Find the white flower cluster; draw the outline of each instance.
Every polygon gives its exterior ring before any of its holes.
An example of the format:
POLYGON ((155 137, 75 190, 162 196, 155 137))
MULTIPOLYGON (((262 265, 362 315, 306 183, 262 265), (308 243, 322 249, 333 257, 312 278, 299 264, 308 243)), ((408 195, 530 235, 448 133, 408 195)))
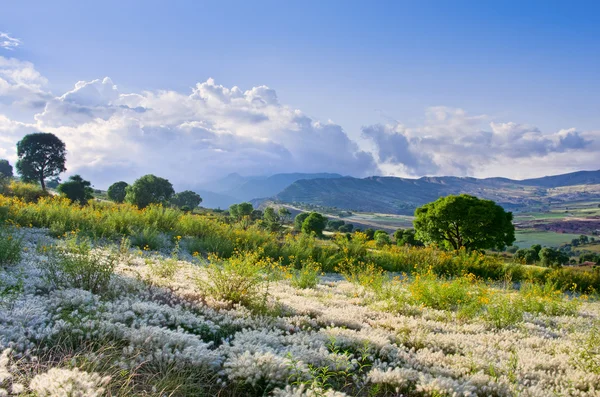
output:
POLYGON ((39 397, 99 397, 103 396, 105 390, 102 386, 107 384, 110 380, 110 377, 103 377, 96 373, 89 373, 80 371, 76 368, 72 370, 56 368, 51 368, 48 372, 37 375, 32 379, 29 388, 39 397))
POLYGON ((71 390, 71 395, 98 396, 110 385, 102 374, 57 368, 40 375, 29 374, 30 383, 14 379, 9 359, 11 355, 29 365, 57 344, 63 347, 104 343, 119 346, 118 354, 111 358, 112 369, 134 371, 142 367, 208 374, 220 388, 239 387, 276 396, 322 396, 367 395, 444 396, 600 396, 600 365, 593 353, 600 348, 593 336, 600 332, 600 303, 591 301, 583 304, 577 316, 526 315, 523 323, 498 330, 479 318, 460 322, 449 312, 415 307, 403 314, 381 310, 354 293, 352 285, 333 276, 313 289, 295 289, 284 281, 273 283, 270 289, 272 299, 282 310, 272 315, 257 315, 242 307, 225 309, 216 302, 201 299, 192 280, 202 274, 202 269, 183 261, 168 287, 146 282, 151 273, 143 260, 129 260, 118 265, 110 292, 101 296, 79 289, 52 290, 45 282, 39 268, 45 257, 35 250, 41 231, 24 231, 27 250, 21 263, 0 271, 0 286, 24 280, 23 290, 17 297, 0 294, 0 384, 0 395, 19 394, 28 388, 39 395, 55 395, 60 390, 71 390))

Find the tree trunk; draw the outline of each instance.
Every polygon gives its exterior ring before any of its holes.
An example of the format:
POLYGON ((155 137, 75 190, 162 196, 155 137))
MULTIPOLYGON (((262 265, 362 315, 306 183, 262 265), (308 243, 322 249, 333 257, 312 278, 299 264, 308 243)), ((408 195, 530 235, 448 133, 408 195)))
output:
POLYGON ((46 188, 44 178, 42 175, 40 178, 40 183, 43 191, 46 191, 46 188))

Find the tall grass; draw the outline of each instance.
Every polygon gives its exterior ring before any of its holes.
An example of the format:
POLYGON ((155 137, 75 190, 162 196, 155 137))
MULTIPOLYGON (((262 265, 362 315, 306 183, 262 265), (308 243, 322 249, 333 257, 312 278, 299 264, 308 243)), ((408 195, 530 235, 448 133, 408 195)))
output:
POLYGON ((68 200, 56 197, 41 197, 35 202, 29 202, 18 197, 0 196, 0 216, 9 222, 21 226, 49 228, 52 235, 59 236, 75 231, 80 235, 96 238, 118 240, 124 236, 130 236, 133 245, 151 250, 164 248, 176 236, 183 236, 183 246, 192 254, 210 255, 215 254, 222 258, 231 257, 236 252, 260 252, 261 258, 279 260, 285 265, 300 269, 305 261, 312 260, 319 264, 323 272, 330 272, 343 263, 369 263, 387 271, 421 275, 430 272, 439 277, 458 277, 471 274, 482 280, 503 280, 509 278, 516 283, 526 281, 544 284, 548 281, 554 283, 557 288, 589 293, 600 290, 600 271, 578 271, 574 269, 547 269, 506 263, 502 257, 463 250, 455 252, 442 251, 434 247, 376 246, 361 233, 335 235, 332 241, 320 240, 304 234, 279 236, 262 229, 255 225, 247 226, 226 223, 223 218, 181 212, 176 209, 153 205, 140 210, 131 205, 100 202, 93 202, 85 206, 72 205, 68 200))

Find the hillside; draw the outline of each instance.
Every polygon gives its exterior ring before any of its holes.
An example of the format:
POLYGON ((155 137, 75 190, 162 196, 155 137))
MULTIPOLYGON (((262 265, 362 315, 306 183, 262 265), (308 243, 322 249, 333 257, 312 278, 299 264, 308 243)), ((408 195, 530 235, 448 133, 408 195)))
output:
POLYGON ((514 180, 502 178, 492 178, 484 179, 453 177, 425 177, 416 179, 389 177, 370 177, 362 179, 348 177, 329 179, 300 180, 293 183, 274 197, 277 201, 285 203, 301 203, 331 207, 347 210, 396 214, 412 214, 415 208, 445 195, 465 193, 492 200, 511 210, 517 210, 529 207, 578 200, 600 200, 600 171, 583 171, 574 173, 526 180, 514 180))
POLYGON ((341 178, 342 176, 338 174, 326 173, 289 173, 277 174, 270 176, 255 176, 245 177, 235 173, 214 181, 202 185, 200 189, 193 189, 203 197, 203 206, 209 208, 215 208, 219 207, 223 209, 227 208, 232 204, 260 198, 265 198, 274 196, 296 181, 306 179, 320 179, 341 178))

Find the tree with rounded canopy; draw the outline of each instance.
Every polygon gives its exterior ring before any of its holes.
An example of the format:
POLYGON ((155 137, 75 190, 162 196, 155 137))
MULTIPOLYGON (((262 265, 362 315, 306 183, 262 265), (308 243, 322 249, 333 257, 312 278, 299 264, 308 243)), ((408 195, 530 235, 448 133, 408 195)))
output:
POLYGON ((132 185, 127 187, 125 201, 134 205, 141 209, 146 207, 151 204, 166 204, 174 193, 173 185, 166 179, 150 174, 148 174, 136 180, 132 185))
POLYGON ((13 177, 13 168, 11 164, 8 161, 4 159, 0 159, 0 177, 11 178, 13 177))
POLYGON ((552 248, 545 247, 541 249, 539 255, 542 266, 553 267, 559 267, 564 264, 569 262, 569 256, 560 250, 556 250, 552 248))
POLYGON ((241 220, 245 217, 249 217, 253 214, 254 209, 251 203, 247 202, 242 202, 244 203, 234 204, 230 206, 229 211, 230 215, 237 220, 241 220))
POLYGON ((107 195, 109 199, 117 203, 121 203, 125 201, 126 194, 126 190, 129 185, 123 181, 118 182, 114 183, 109 187, 107 191, 107 195))
POLYGON ((423 246, 422 242, 416 239, 415 234, 415 229, 399 229, 394 232, 394 238, 397 245, 402 246, 408 245, 411 246, 423 246))
POLYGON ((311 212, 302 223, 301 229, 303 233, 308 234, 314 234, 318 236, 321 236, 326 226, 327 222, 327 218, 320 214, 316 212, 311 212))
POLYGON ((67 198, 73 202, 77 202, 82 205, 86 205, 89 199, 93 198, 93 190, 91 187, 91 182, 85 180, 79 175, 74 175, 69 178, 69 180, 61 184, 57 187, 57 191, 67 198))
POLYGON ((442 197, 435 201, 424 205, 416 209, 414 223, 417 239, 429 244, 435 243, 442 247, 457 250, 463 247, 468 250, 487 249, 502 249, 515 241, 515 233, 512 221, 513 217, 511 212, 507 212, 493 201, 481 199, 470 195, 462 194, 442 197))
POLYGON ((43 190, 46 191, 45 179, 57 176, 66 170, 65 166, 66 158, 66 145, 57 137, 51 133, 39 133, 27 134, 22 140, 17 143, 17 154, 19 158, 16 164, 17 172, 21 175, 21 179, 26 182, 39 182, 43 190))
POLYGON ((171 203, 178 208, 183 209, 186 207, 192 210, 198 206, 202 202, 202 198, 197 193, 187 190, 182 192, 176 193, 171 199, 171 203))
POLYGON ((304 221, 309 215, 309 213, 305 212, 300 212, 294 219, 294 228, 299 231, 303 230, 302 229, 302 225, 304 221))

